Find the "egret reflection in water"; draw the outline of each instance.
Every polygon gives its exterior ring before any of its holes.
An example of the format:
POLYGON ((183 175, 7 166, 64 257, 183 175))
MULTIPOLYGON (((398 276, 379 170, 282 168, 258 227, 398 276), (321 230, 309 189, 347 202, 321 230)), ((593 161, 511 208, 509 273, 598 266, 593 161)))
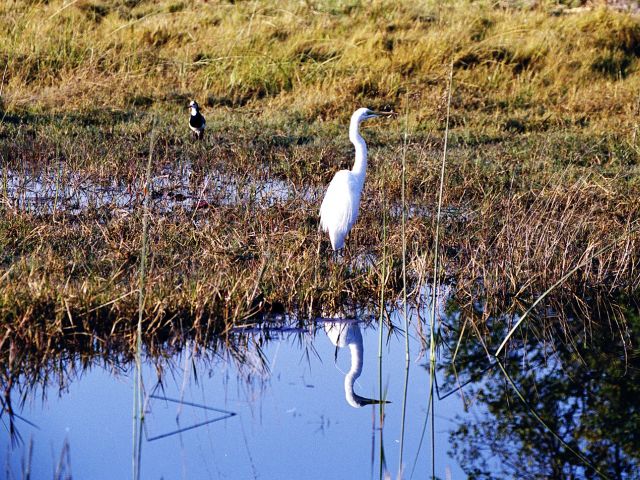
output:
POLYGON ((359 408, 367 405, 385 403, 390 403, 388 401, 366 398, 359 395, 354 392, 354 383, 361 374, 363 367, 363 341, 361 331, 357 322, 353 321, 336 321, 334 322, 326 322, 324 325, 325 332, 332 343, 338 348, 342 348, 348 345, 351 356, 351 368, 345 375, 344 385, 345 391, 345 397, 348 404, 355 408, 359 408))

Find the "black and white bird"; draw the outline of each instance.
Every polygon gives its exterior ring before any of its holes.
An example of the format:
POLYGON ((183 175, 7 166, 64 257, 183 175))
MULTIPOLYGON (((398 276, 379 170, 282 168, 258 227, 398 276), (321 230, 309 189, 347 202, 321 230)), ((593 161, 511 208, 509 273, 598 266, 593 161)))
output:
POLYGON ((204 116, 200 112, 200 107, 196 101, 190 101, 189 107, 191 111, 189 123, 190 128, 194 133, 196 139, 201 139, 203 135, 206 123, 204 116))

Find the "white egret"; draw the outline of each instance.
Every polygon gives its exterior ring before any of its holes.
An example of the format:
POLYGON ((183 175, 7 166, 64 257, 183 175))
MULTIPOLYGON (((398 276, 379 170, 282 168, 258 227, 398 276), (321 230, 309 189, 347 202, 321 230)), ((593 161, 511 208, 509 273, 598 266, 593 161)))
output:
POLYGON ((189 105, 191 112, 189 123, 190 128, 194 133, 194 134, 197 139, 201 139, 206 125, 206 121, 204 117, 200 112, 200 107, 196 101, 191 101, 189 105))
POLYGON ((360 108, 354 112, 351 118, 349 132, 349 138, 355 148, 355 161, 351 170, 340 170, 335 174, 326 191, 320 210, 320 226, 324 232, 328 232, 333 250, 343 249, 345 238, 357 220, 362 189, 364 184, 367 164, 367 146, 359 131, 359 125, 364 120, 384 115, 391 115, 393 112, 375 112, 365 108, 360 108))
POLYGON ((390 403, 386 401, 366 398, 358 395, 354 392, 354 384, 356 380, 361 374, 363 367, 363 341, 360 329, 357 322, 326 322, 324 325, 325 331, 331 342, 339 348, 349 347, 351 355, 351 367, 345 376, 344 385, 346 401, 354 408, 358 408, 371 404, 390 403))

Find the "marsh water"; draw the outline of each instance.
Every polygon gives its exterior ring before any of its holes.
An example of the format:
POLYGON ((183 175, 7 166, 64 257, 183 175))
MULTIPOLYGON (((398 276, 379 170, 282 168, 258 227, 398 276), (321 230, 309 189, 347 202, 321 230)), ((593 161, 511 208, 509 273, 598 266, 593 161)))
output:
MULTIPOLYGON (((1 180, 4 203, 16 210, 39 214, 62 212, 69 214, 83 214, 89 208, 108 208, 126 212, 131 211, 142 204, 144 182, 128 182, 118 179, 84 175, 67 170, 61 163, 46 170, 26 172, 5 171, 5 176, 1 180)), ((318 192, 310 187, 308 191, 302 192, 294 189, 281 180, 270 178, 245 180, 217 171, 202 173, 195 169, 188 162, 177 167, 164 168, 151 182, 152 198, 155 210, 167 213, 177 209, 199 209, 212 205, 230 205, 247 204, 269 206, 295 197, 310 198, 317 196, 318 192)))
MULTIPOLYGON (((15 212, 27 212, 37 215, 63 213, 70 215, 81 215, 92 209, 104 209, 116 214, 126 215, 141 207, 144 197, 144 182, 139 179, 133 183, 109 177, 105 178, 66 170, 62 163, 45 170, 19 172, 7 169, 1 179, 0 202, 15 212)), ((317 202, 325 189, 309 185, 298 187, 265 172, 262 178, 243 178, 218 171, 199 172, 188 162, 176 166, 168 166, 151 179, 152 208, 156 213, 169 214, 179 211, 193 212, 214 206, 229 205, 243 205, 255 208, 266 208, 292 201, 317 202)), ((406 212, 408 218, 428 218, 434 213, 433 209, 417 204, 407 205, 406 212)), ((445 206, 440 213, 445 218, 466 219, 471 213, 456 207, 445 206)), ((398 204, 389 204, 391 216, 400 216, 402 207, 398 204)))
MULTIPOLYGON (((270 337, 260 349, 252 341, 243 364, 220 358, 195 358, 185 352, 167 360, 161 387, 154 367, 150 363, 144 368, 147 402, 141 478, 378 478, 381 432, 388 469, 397 470, 404 378, 404 340, 396 334, 383 342, 383 394, 392 403, 386 404, 384 430, 379 429, 377 404, 355 408, 346 401, 344 381, 353 361, 350 347, 337 348, 326 333, 326 321, 310 330, 280 328, 241 333, 259 338, 270 337)), ((59 396, 56 388, 49 388, 45 402, 36 394, 20 413, 34 425, 18 422, 25 445, 10 450, 6 435, 3 440, 16 479, 26 452, 32 448, 31 469, 34 478, 49 478, 57 468, 78 478, 128 478, 131 470, 131 408, 133 381, 131 369, 120 371, 95 365, 71 379, 59 396)), ((428 370, 424 368, 425 358, 418 358, 419 346, 414 336, 411 342, 414 352, 410 366, 405 459, 411 469, 417 455, 416 478, 423 478, 430 467, 426 461, 429 442, 425 436, 422 452, 418 452, 422 428, 425 421, 428 390, 428 370)), ((354 388, 360 396, 378 397, 378 338, 376 330, 351 322, 337 324, 362 332, 363 371, 354 388)), ((438 404, 438 470, 443 479, 447 471, 461 479, 461 470, 447 454, 447 433, 455 423, 455 415, 462 412, 460 399, 453 396, 438 404)))
MULTIPOLYGON (((638 370, 632 357, 625 373, 617 350, 611 349, 607 367, 599 354, 574 363, 576 351, 565 354, 532 335, 525 347, 512 353, 504 364, 509 373, 503 374, 476 343, 456 345, 456 335, 445 333, 461 321, 458 313, 446 314, 441 304, 438 315, 443 340, 439 346, 432 457, 431 419, 428 415, 429 369, 425 335, 428 324, 428 309, 421 313, 427 322, 419 324, 414 310, 409 335, 409 362, 407 366, 404 332, 399 328, 378 330, 376 320, 363 313, 359 320, 323 318, 302 327, 283 317, 236 329, 227 341, 235 347, 210 349, 189 344, 171 356, 148 358, 143 367, 145 412, 140 478, 431 478, 432 464, 437 478, 595 478, 596 467, 610 478, 638 478, 638 370), (366 399, 386 399, 382 426, 379 405, 366 399), (452 368, 451 360, 455 349, 458 367, 452 368), (516 388, 526 396, 526 403, 517 397, 516 388)), ((68 360, 65 372, 24 387, 28 394, 15 422, 20 438, 11 442, 9 434, 2 435, 6 478, 130 478, 132 466, 132 405, 134 378, 134 363, 104 357, 84 365, 68 360)), ((400 311, 390 317, 395 326, 403 325, 400 311)))

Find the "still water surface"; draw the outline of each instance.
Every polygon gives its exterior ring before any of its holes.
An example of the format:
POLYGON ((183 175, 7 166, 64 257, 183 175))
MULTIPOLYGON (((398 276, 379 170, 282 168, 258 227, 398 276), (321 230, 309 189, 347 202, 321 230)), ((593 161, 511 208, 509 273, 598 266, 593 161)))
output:
MULTIPOLYGON (((356 356, 361 355, 363 369, 353 388, 357 396, 378 398, 378 332, 374 327, 349 323, 343 324, 344 333, 350 327, 349 339, 328 335, 326 321, 309 330, 272 329, 266 342, 264 332, 242 332, 250 341, 245 362, 184 353, 162 362, 164 369, 161 386, 153 363, 145 364, 144 375, 148 403, 142 452, 142 478, 226 478, 235 479, 270 478, 379 478, 381 454, 378 404, 354 408, 348 401, 349 391, 345 392, 345 374, 358 368, 356 356), (362 347, 353 344, 354 330, 361 332, 362 347), (263 340, 260 349, 254 342, 263 340)), ((21 478, 22 463, 29 463, 33 478, 54 478, 57 471, 78 478, 105 479, 130 478, 132 467, 132 424, 133 366, 128 372, 94 365, 68 384, 58 397, 58 388, 49 388, 44 402, 39 394, 29 400, 20 414, 38 427, 16 420, 25 444, 12 449, 7 434, 1 437, 12 477, 21 478), (30 441, 32 445, 31 462, 25 462, 30 441)), ((403 478, 425 478, 431 473, 429 429, 419 450, 427 409, 429 374, 417 337, 410 336, 411 348, 403 461, 405 470, 403 478)), ((384 338, 382 384, 385 398, 392 403, 386 404, 382 443, 389 477, 399 478, 400 433, 405 369, 404 338, 400 332, 384 338)), ((467 416, 458 394, 436 402, 436 475, 440 478, 467 478, 449 454, 449 431, 457 426, 455 415, 467 416)))

